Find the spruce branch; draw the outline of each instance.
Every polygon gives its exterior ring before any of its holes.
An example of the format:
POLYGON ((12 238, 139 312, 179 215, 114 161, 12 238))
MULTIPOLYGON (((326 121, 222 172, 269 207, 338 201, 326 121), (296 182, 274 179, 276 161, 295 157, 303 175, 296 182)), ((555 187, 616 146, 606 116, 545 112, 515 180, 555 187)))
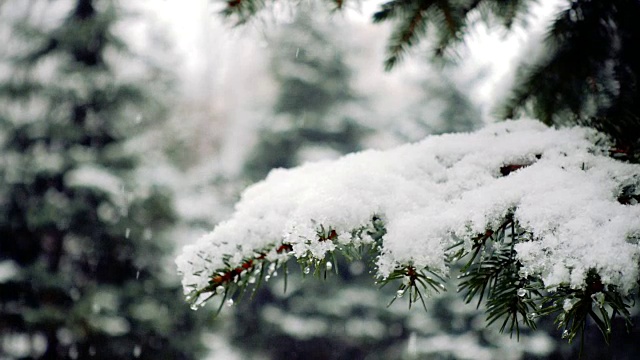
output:
MULTIPOLYGON (((288 243, 281 243, 280 245, 262 249, 252 257, 243 259, 239 266, 232 266, 229 256, 224 257, 224 268, 216 270, 211 276, 208 285, 199 289, 194 286, 190 286, 193 290, 186 296, 186 300, 194 310, 202 306, 214 296, 221 295, 222 298, 218 312, 226 301, 230 303, 241 300, 245 293, 250 289, 253 294, 260 287, 262 283, 277 275, 280 268, 284 268, 284 288, 286 292, 288 271, 287 266, 288 261, 293 255, 293 245, 288 243)), ((315 242, 334 242, 338 251, 350 261, 361 259, 366 251, 373 253, 380 250, 380 243, 386 231, 382 220, 377 216, 373 216, 370 225, 357 228, 351 232, 351 236, 362 240, 367 236, 372 242, 361 241, 357 246, 352 243, 345 245, 337 243, 338 235, 335 229, 320 224, 317 229, 315 242)), ((296 258, 304 275, 312 274, 318 277, 327 277, 327 273, 333 270, 338 271, 335 251, 331 251, 322 258, 318 258, 309 252, 296 258)))
MULTIPOLYGON (((437 35, 435 39, 435 59, 441 59, 445 57, 446 50, 462 40, 464 36, 464 29, 468 26, 469 14, 475 11, 485 11, 502 22, 505 27, 510 28, 517 17, 525 13, 530 2, 522 0, 516 0, 497 4, 487 0, 460 1, 442 0, 393 0, 383 3, 378 11, 373 14, 372 19, 373 23, 379 23, 385 21, 395 21, 395 27, 387 45, 387 57, 384 64, 386 70, 390 70, 399 62, 409 49, 418 44, 420 40, 426 36, 427 24, 433 24, 437 35)), ((244 24, 267 6, 265 0, 226 0, 227 5, 222 12, 223 16, 235 18, 236 24, 244 24)), ((336 10, 344 9, 344 0, 332 0, 336 10)), ((492 16, 483 16, 487 22, 491 22, 492 16)))
POLYGON ((261 10, 265 8, 266 4, 265 0, 226 0, 227 5, 221 12, 222 15, 228 18, 234 18, 236 25, 240 25, 244 24, 257 14, 261 10))
POLYGON ((518 226, 509 215, 505 221, 498 227, 472 239, 472 251, 462 254, 459 249, 455 254, 459 257, 469 256, 469 260, 461 270, 462 274, 458 278, 463 280, 458 287, 458 291, 466 291, 464 299, 468 303, 477 298, 479 307, 486 296, 487 326, 501 319, 500 333, 506 330, 520 338, 520 322, 535 331, 537 318, 556 314, 555 322, 563 331, 562 338, 571 342, 581 333, 581 348, 584 344, 584 331, 590 318, 598 328, 608 344, 610 338, 612 321, 617 316, 622 316, 629 329, 631 325, 629 309, 633 300, 631 296, 623 296, 615 286, 603 284, 595 270, 588 272, 586 289, 573 289, 568 286, 562 286, 555 289, 545 289, 540 278, 524 274, 519 263, 515 257, 514 244, 524 241, 532 236, 518 226))
POLYGON ((427 308, 424 294, 429 295, 432 289, 436 294, 447 290, 444 284, 446 281, 444 278, 435 272, 425 268, 420 270, 409 264, 409 266, 398 268, 392 272, 389 276, 380 280, 381 288, 393 281, 401 281, 395 296, 392 299, 387 306, 391 306, 398 298, 402 298, 408 291, 409 309, 415 303, 420 300, 426 312, 427 308))
POLYGON ((425 1, 416 6, 412 6, 407 9, 406 14, 401 20, 402 22, 392 35, 389 41, 389 45, 387 51, 388 55, 384 64, 386 70, 390 70, 398 63, 409 48, 415 45, 426 32, 427 19, 426 18, 426 13, 434 3, 433 1, 425 1))
POLYGON ((528 286, 528 280, 521 277, 519 264, 515 258, 516 254, 514 248, 519 236, 525 235, 521 230, 516 231, 517 227, 512 215, 507 215, 504 222, 494 230, 488 229, 485 233, 472 239, 472 249, 469 255, 469 260, 461 270, 462 275, 457 278, 463 280, 458 287, 458 291, 467 291, 463 299, 468 303, 477 298, 477 308, 479 308, 484 298, 487 298, 486 309, 488 326, 500 319, 504 319, 499 332, 503 332, 508 328, 511 335, 515 332, 518 339, 520 334, 519 319, 529 327, 535 329, 534 317, 529 315, 535 311, 533 296, 540 294, 535 289, 528 286))
POLYGON ((544 42, 546 55, 532 64, 524 64, 510 97, 503 106, 501 117, 512 118, 520 113, 528 113, 548 124, 562 124, 575 123, 585 125, 606 133, 616 140, 618 148, 633 150, 625 152, 632 155, 629 160, 638 162, 638 134, 640 127, 637 105, 638 92, 637 87, 638 57, 629 51, 637 41, 636 20, 640 13, 640 6, 635 2, 572 1, 554 20, 544 42))
POLYGON ((518 18, 526 15, 531 2, 527 0, 511 0, 509 1, 500 2, 482 1, 482 2, 495 17, 500 20, 503 26, 508 29, 511 28, 518 18))
POLYGON ((381 5, 381 9, 373 14, 372 19, 373 23, 379 23, 383 21, 390 20, 399 16, 401 12, 405 10, 411 5, 411 1, 407 0, 391 0, 381 5))
MULTIPOLYGON (((463 241, 458 242, 448 249, 448 263, 452 264, 463 259, 467 259, 461 270, 458 292, 465 292, 464 299, 467 304, 477 298, 477 309, 485 300, 488 326, 498 322, 500 332, 507 332, 519 339, 522 324, 535 331, 537 318, 554 315, 558 328, 563 329, 562 337, 571 342, 581 333, 581 348, 584 341, 584 332, 589 318, 600 329, 606 341, 610 340, 612 321, 617 316, 622 316, 629 329, 631 325, 629 309, 633 297, 622 295, 615 286, 603 284, 595 269, 588 273, 586 289, 574 289, 565 285, 552 289, 545 289, 540 278, 523 273, 522 267, 516 258, 514 247, 518 242, 531 240, 531 234, 521 228, 510 212, 499 225, 471 239, 472 246, 469 251, 465 250, 463 241)), ((188 300, 195 309, 214 296, 222 296, 218 312, 225 304, 229 305, 236 301, 240 301, 249 288, 254 292, 265 281, 276 275, 279 268, 283 266, 286 292, 287 259, 293 256, 293 245, 284 243, 276 247, 258 253, 252 258, 244 259, 240 266, 232 267, 226 259, 228 267, 212 274, 209 285, 190 294, 188 300), (283 256, 274 261, 268 260, 268 252, 274 252, 283 256)), ((316 258, 310 253, 297 258, 303 273, 326 278, 328 273, 335 269, 337 252, 351 261, 362 258, 364 252, 378 253, 386 230, 380 217, 374 216, 370 225, 354 229, 350 235, 361 238, 367 236, 373 239, 372 243, 340 245, 322 258, 316 258)), ((408 298, 409 309, 419 300, 426 312, 427 308, 425 298, 446 290, 446 276, 427 268, 419 269, 410 264, 399 266, 386 277, 377 281, 383 287, 393 282, 399 283, 396 293, 387 306, 404 297, 408 298)), ((338 235, 335 229, 321 225, 317 229, 315 242, 335 241, 338 245, 338 235)))
MULTIPOLYGON (((400 1, 396 0, 384 3, 379 11, 373 15, 373 22, 378 23, 383 21, 394 20, 397 24, 391 37, 388 41, 388 56, 385 62, 385 69, 390 70, 399 62, 407 51, 425 37, 428 24, 433 24, 437 34, 435 40, 435 59, 441 60, 445 58, 446 50, 463 40, 464 30, 468 26, 470 13, 480 9, 484 9, 501 21, 505 27, 510 28, 515 19, 527 11, 529 2, 520 0, 516 1, 511 1, 505 4, 495 4, 491 1, 481 0, 476 0, 469 2, 456 2, 448 0, 419 0, 415 1, 405 0, 400 1)), ((490 23, 491 16, 484 18, 490 23)))
POLYGON ((596 271, 592 269, 587 275, 587 285, 585 289, 573 289, 568 286, 561 286, 554 292, 546 295, 540 300, 539 311, 540 316, 556 315, 555 322, 559 329, 563 329, 562 338, 571 343, 579 333, 581 340, 581 350, 584 344, 584 334, 587 324, 587 320, 591 319, 601 332, 605 341, 609 344, 612 327, 612 321, 617 316, 622 316, 629 331, 632 324, 629 310, 634 299, 631 295, 623 296, 614 285, 604 285, 596 271))
MULTIPOLYGON (((613 285, 603 282, 597 269, 591 269, 586 276, 584 288, 564 283, 550 288, 545 287, 542 275, 525 266, 527 258, 518 258, 517 245, 536 240, 533 231, 520 225, 517 216, 518 208, 506 209, 506 216, 492 219, 484 232, 471 237, 471 227, 452 235, 454 244, 444 252, 445 264, 451 267, 463 260, 458 291, 463 292, 465 302, 477 301, 476 307, 485 306, 487 326, 496 324, 500 332, 507 332, 519 339, 522 326, 535 330, 537 318, 556 315, 555 323, 563 330, 563 337, 571 343, 579 333, 583 342, 588 320, 599 328, 608 343, 613 319, 617 316, 623 317, 628 327, 630 326, 630 306, 632 299, 613 285)), ((331 226, 310 221, 311 226, 298 233, 299 240, 269 246, 240 262, 232 262, 228 256, 222 256, 225 267, 213 273, 207 286, 200 290, 195 289, 190 299, 195 306, 215 295, 222 297, 221 308, 224 303, 240 300, 249 287, 255 289, 274 275, 280 267, 286 267, 287 260, 295 255, 303 273, 326 278, 330 272, 337 269, 336 256, 341 255, 350 261, 362 258, 365 252, 382 257, 383 241, 387 230, 382 216, 373 215, 368 223, 345 232, 331 226)), ((409 308, 419 300, 427 310, 425 297, 445 291, 448 275, 425 266, 417 266, 413 259, 394 263, 393 271, 383 273, 377 282, 382 287, 395 282, 398 288, 389 305, 403 297, 408 298, 409 308)), ((507 162, 491 171, 494 177, 516 177, 518 173, 543 157, 542 153, 533 152, 517 161, 507 162)), ((638 177, 633 175, 619 183, 618 202, 626 206, 638 201, 638 177)))
MULTIPOLYGON (((200 289, 195 289, 187 295, 187 302, 195 309, 203 305, 213 296, 222 294, 223 298, 221 304, 228 298, 232 298, 236 293, 243 295, 249 287, 253 285, 253 292, 261 285, 263 279, 268 281, 270 277, 274 275, 279 267, 286 262, 286 256, 283 260, 270 261, 267 257, 270 252, 265 250, 257 253, 255 257, 244 259, 240 266, 234 267, 230 266, 228 257, 225 261, 226 267, 218 270, 212 274, 208 285, 200 289)), ((292 249, 292 245, 284 243, 274 249, 276 254, 289 256, 292 249)))

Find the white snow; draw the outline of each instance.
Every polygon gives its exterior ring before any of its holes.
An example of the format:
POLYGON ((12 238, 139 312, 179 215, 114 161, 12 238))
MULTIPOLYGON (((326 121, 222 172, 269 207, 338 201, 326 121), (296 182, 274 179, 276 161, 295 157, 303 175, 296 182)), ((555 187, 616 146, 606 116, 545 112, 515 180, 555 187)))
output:
POLYGON ((636 285, 640 249, 637 242, 640 231, 640 206, 622 205, 616 200, 624 186, 640 182, 640 166, 613 160, 605 153, 609 146, 601 135, 591 129, 578 127, 554 129, 532 120, 518 120, 492 124, 475 133, 432 136, 422 141, 386 151, 370 150, 345 156, 337 160, 312 163, 288 170, 274 169, 265 180, 250 187, 244 192, 231 218, 191 245, 184 247, 183 252, 176 260, 186 293, 206 286, 212 274, 226 268, 222 257, 227 256, 233 269, 260 252, 271 252, 268 258, 285 257, 289 254, 276 254, 275 250, 283 241, 292 245, 294 256, 321 258, 343 244, 367 241, 351 237, 351 230, 369 225, 374 214, 382 219, 387 230, 377 264, 378 277, 387 277, 394 269, 410 265, 448 275, 444 249, 455 243, 455 238, 465 239, 469 247, 471 238, 501 224, 507 214, 512 214, 519 225, 531 233, 531 240, 516 244, 517 257, 523 265, 523 273, 539 276, 551 291, 560 284, 583 288, 588 270, 596 269, 604 284, 617 285, 624 294, 636 285), (321 227, 334 229, 339 236, 332 241, 318 241, 317 232, 321 227), (501 168, 509 165, 527 165, 503 177, 501 168))
POLYGON ((122 195, 124 186, 122 180, 106 169, 102 167, 91 165, 83 166, 68 172, 65 176, 65 184, 70 187, 86 187, 104 191, 106 193, 115 198, 122 195))

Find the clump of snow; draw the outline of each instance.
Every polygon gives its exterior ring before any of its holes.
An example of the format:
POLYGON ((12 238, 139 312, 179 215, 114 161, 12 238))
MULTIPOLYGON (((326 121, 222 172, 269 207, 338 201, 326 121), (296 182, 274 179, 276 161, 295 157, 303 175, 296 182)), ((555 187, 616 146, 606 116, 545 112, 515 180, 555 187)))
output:
POLYGON ((7 282, 15 278, 19 273, 19 269, 17 265, 12 261, 5 260, 0 262, 0 284, 7 282))
POLYGON ((65 185, 72 187, 81 187, 94 188, 102 191, 114 197, 117 197, 122 194, 123 184, 122 180, 104 168, 97 166, 82 166, 67 173, 65 177, 65 185))
POLYGON ((564 299, 563 306, 563 310, 566 312, 570 312, 573 308, 575 304, 579 302, 579 299, 573 298, 566 298, 568 299, 564 299))
POLYGON ((386 278, 394 269, 409 265, 448 275, 444 251, 462 237, 470 247, 470 239, 500 225, 508 214, 532 235, 529 241, 518 243, 515 248, 524 273, 541 277, 546 286, 552 289, 562 284, 584 289, 587 271, 596 270, 604 284, 617 285, 624 294, 635 286, 640 249, 637 242, 640 232, 640 206, 620 204, 617 199, 624 186, 639 181, 640 166, 617 161, 606 156, 607 145, 602 136, 592 129, 579 127, 554 129, 532 120, 518 120, 492 124, 475 133, 434 136, 387 151, 370 150, 345 156, 337 160, 312 163, 288 170, 274 169, 265 180, 248 188, 237 205, 233 216, 192 245, 186 246, 176 261, 187 292, 205 287, 213 273, 226 268, 222 258, 231 259, 229 265, 233 268, 262 251, 269 252, 272 259, 280 255, 273 249, 283 242, 292 244, 294 256, 321 258, 341 245, 368 241, 351 236, 351 230, 370 226, 373 215, 381 218, 387 230, 377 264, 378 275, 386 278), (324 229, 333 228, 338 237, 332 241, 318 241, 318 234, 321 224, 324 229))

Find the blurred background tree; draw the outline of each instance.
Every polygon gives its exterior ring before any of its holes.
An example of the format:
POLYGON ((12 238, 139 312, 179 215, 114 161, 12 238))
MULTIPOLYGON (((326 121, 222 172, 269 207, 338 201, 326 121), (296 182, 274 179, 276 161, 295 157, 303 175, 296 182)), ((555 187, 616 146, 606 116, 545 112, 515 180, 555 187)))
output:
MULTIPOLYGON (((257 134, 258 139, 243 167, 245 176, 252 182, 263 179, 271 169, 280 167, 289 168, 310 160, 316 160, 356 151, 362 149, 362 140, 366 137, 368 130, 363 119, 356 119, 358 106, 362 106, 350 83, 351 71, 344 59, 344 50, 337 46, 337 39, 311 15, 311 10, 297 12, 292 22, 278 29, 278 34, 272 39, 270 67, 277 85, 277 96, 273 111, 268 120, 262 122, 257 134)), ((321 6, 316 7, 321 11, 321 6)))
POLYGON ((12 359, 130 359, 197 359, 203 350, 200 334, 206 316, 195 316, 184 304, 181 290, 172 274, 171 247, 162 233, 176 221, 170 192, 155 186, 142 186, 134 180, 140 156, 131 151, 127 142, 164 117, 164 108, 160 102, 158 70, 150 67, 130 52, 114 30, 123 13, 118 1, 70 0, 66 1, 7 1, 1 3, 3 45, 0 81, 0 357, 12 359))

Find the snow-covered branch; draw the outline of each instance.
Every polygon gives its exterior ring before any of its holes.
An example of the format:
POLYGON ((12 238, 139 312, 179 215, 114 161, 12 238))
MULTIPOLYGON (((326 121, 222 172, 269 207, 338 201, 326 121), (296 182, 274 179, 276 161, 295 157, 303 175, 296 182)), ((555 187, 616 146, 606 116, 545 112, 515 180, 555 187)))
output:
POLYGON ((429 277, 424 272, 443 278, 449 278, 451 261, 472 253, 501 230, 506 239, 521 279, 538 279, 544 291, 587 291, 594 276, 605 289, 608 285, 623 297, 637 286, 640 251, 640 207, 630 200, 640 191, 640 166, 615 160, 608 156, 610 145, 603 136, 592 129, 580 127, 553 129, 531 119, 494 123, 475 133, 434 136, 387 151, 370 150, 349 155, 337 160, 307 164, 290 170, 274 169, 266 179, 245 191, 231 218, 185 249, 176 260, 186 293, 198 304, 211 294, 227 293, 228 286, 242 282, 253 283, 256 277, 262 278, 292 256, 307 264, 325 264, 334 253, 371 244, 379 254, 375 267, 380 280, 405 274, 405 284, 410 287, 429 277), (376 226, 377 221, 383 224, 383 233, 376 226))

